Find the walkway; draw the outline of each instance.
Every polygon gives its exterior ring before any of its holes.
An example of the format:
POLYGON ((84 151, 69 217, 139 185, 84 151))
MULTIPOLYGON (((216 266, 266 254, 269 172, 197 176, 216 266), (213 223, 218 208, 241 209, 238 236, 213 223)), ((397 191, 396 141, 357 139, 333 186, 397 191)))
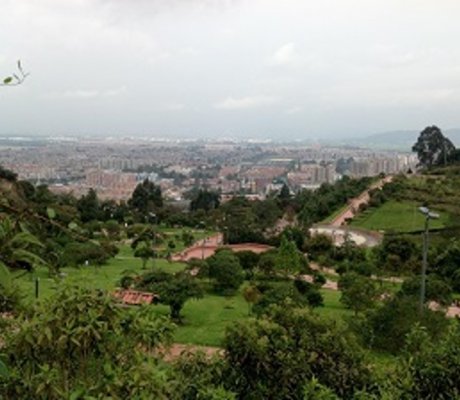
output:
POLYGON ((358 245, 360 246, 371 247, 378 245, 382 239, 381 233, 348 227, 345 227, 347 221, 353 218, 359 210, 360 206, 368 203, 370 199, 369 192, 374 189, 381 188, 386 184, 392 181, 393 177, 391 176, 387 176, 372 185, 357 197, 350 200, 347 207, 333 219, 330 224, 318 224, 309 229, 311 234, 325 234, 332 237, 334 244, 338 246, 342 245, 347 237, 358 245))
POLYGON ((186 262, 193 258, 201 259, 205 259, 213 255, 218 248, 228 248, 236 252, 241 251, 251 251, 259 254, 268 251, 274 247, 256 243, 245 243, 226 245, 223 244, 223 235, 219 233, 217 234, 198 241, 191 246, 178 253, 177 253, 172 256, 172 260, 186 262))

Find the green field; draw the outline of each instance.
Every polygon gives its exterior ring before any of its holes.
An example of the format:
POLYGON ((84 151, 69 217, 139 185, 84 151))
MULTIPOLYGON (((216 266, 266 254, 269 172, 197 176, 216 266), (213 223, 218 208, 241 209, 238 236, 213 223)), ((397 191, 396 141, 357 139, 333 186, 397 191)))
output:
MULTIPOLYGON (((351 221, 350 225, 356 227, 362 228, 370 230, 383 231, 411 232, 425 229, 424 228, 425 217, 418 211, 418 203, 406 201, 399 202, 392 200, 387 202, 377 208, 371 208, 359 214, 351 221)), ((430 221, 430 228, 443 228, 446 224, 449 218, 446 212, 440 212, 440 219, 430 221)))
MULTIPOLYGON (((235 296, 229 297, 207 294, 201 299, 188 301, 182 311, 183 323, 177 327, 175 341, 179 343, 219 346, 224 336, 226 326, 231 323, 249 318, 248 313, 248 306, 242 295, 241 289, 235 296)), ((61 272, 62 278, 50 278, 46 269, 42 268, 31 274, 16 274, 18 284, 27 302, 35 301, 35 279, 39 277, 39 298, 43 299, 51 295, 57 286, 64 281, 71 281, 83 286, 111 291, 116 288, 121 277, 127 270, 141 272, 142 264, 141 260, 132 256, 132 249, 127 245, 122 245, 119 254, 105 265, 97 267, 93 266, 88 266, 77 268, 63 268, 61 272)), ((329 318, 338 319, 350 314, 339 301, 341 293, 328 290, 322 290, 325 306, 317 309, 319 314, 329 318)), ((155 266, 172 273, 181 270, 185 267, 184 263, 171 263, 163 259, 155 259, 154 261, 150 261, 148 267, 155 266)), ((160 315, 169 315, 169 307, 162 305, 152 305, 152 311, 160 315)))
MULTIPOLYGON (((119 254, 114 258, 110 259, 107 264, 100 266, 83 266, 79 268, 70 267, 61 269, 61 278, 50 278, 47 269, 43 268, 39 268, 33 273, 19 273, 15 274, 20 276, 17 281, 22 292, 27 300, 33 300, 35 292, 35 279, 39 277, 39 289, 41 298, 49 296, 57 286, 64 280, 70 280, 90 288, 95 288, 107 290, 112 290, 116 288, 120 279, 123 275, 125 271, 131 271, 140 272, 142 269, 142 261, 138 258, 133 257, 132 251, 128 245, 121 246, 119 254)), ((149 260, 148 267, 157 267, 169 272, 173 273, 184 269, 185 263, 169 262, 164 259, 149 260)))

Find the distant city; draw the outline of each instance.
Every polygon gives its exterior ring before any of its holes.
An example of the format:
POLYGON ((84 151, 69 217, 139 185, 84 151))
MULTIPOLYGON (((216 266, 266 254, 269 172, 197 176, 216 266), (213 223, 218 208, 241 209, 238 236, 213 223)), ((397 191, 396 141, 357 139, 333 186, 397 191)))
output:
POLYGON ((303 189, 314 189, 325 183, 332 183, 345 175, 352 177, 375 176, 382 173, 391 174, 415 169, 417 161, 415 154, 409 152, 376 150, 359 147, 309 145, 301 143, 239 142, 224 140, 171 141, 132 139, 25 138, 1 138, 0 143, 0 164, 18 173, 20 178, 36 184, 47 184, 52 191, 58 193, 72 193, 77 196, 87 193, 90 188, 95 189, 101 199, 128 200, 139 181, 148 179, 161 187, 164 197, 173 202, 180 202, 187 199, 187 193, 198 187, 219 191, 224 199, 237 195, 262 199, 286 184, 293 193, 303 189))

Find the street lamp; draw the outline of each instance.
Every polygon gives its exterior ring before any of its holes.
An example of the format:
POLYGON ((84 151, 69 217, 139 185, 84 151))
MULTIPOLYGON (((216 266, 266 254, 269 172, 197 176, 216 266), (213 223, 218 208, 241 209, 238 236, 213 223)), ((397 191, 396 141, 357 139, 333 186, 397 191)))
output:
POLYGON ((425 216, 425 225, 423 237, 423 258, 422 265, 421 282, 420 297, 419 312, 422 316, 425 298, 426 284, 427 257, 428 247, 429 219, 439 219, 439 214, 430 211, 428 207, 419 207, 419 211, 425 216))

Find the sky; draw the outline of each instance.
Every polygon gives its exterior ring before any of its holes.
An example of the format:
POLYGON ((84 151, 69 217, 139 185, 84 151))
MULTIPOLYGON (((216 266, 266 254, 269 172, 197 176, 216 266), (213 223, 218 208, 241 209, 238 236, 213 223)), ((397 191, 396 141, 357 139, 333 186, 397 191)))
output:
POLYGON ((29 76, 21 86, 0 89, 0 135, 85 135, 172 138, 302 139, 311 140, 353 137, 394 130, 422 130, 425 126, 435 124, 444 129, 460 127, 460 1, 454 0, 93 0, 0 0, 0 78, 15 71, 16 60, 20 59, 29 76))

